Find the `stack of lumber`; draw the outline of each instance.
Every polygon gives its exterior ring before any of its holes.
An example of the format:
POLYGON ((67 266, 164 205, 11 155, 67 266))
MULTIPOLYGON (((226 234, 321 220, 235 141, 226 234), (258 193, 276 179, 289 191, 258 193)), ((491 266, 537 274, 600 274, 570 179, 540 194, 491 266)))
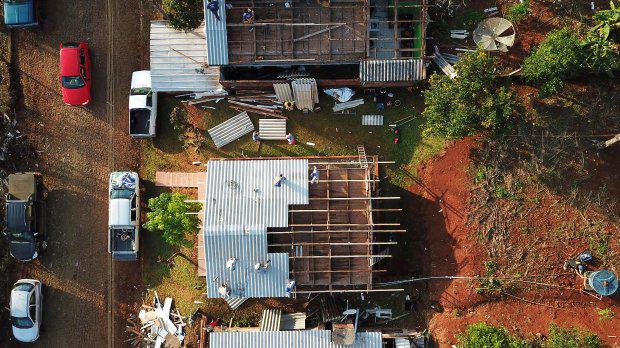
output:
POLYGON ((219 90, 207 91, 208 92, 191 93, 187 95, 182 95, 191 97, 189 100, 184 100, 183 102, 189 105, 194 105, 212 101, 216 101, 225 97, 229 94, 224 89, 217 89, 219 90))
POLYGON ((243 90, 241 91, 237 91, 235 95, 227 97, 231 108, 240 111, 244 111, 267 116, 282 118, 287 118, 282 115, 283 104, 278 99, 276 95, 268 91, 243 90))

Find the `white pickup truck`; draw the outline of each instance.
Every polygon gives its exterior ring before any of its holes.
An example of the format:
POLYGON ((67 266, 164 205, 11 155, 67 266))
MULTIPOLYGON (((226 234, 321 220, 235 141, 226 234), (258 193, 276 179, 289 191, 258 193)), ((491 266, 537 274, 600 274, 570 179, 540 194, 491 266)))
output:
POLYGON ((137 256, 139 249, 140 206, 140 199, 139 194, 140 190, 138 174, 134 172, 114 172, 110 174, 109 187, 109 206, 108 251, 112 254, 112 259, 122 261, 132 261, 137 260, 137 256))
POLYGON ((137 71, 132 73, 131 87, 129 99, 129 135, 135 137, 154 137, 156 132, 157 100, 157 92, 152 92, 151 75, 150 71, 137 71))

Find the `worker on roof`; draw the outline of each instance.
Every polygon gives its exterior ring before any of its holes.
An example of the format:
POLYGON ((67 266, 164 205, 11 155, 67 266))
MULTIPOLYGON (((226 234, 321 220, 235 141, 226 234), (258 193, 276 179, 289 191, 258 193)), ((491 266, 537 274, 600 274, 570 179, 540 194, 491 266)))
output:
POLYGON ((310 183, 313 184, 317 183, 319 180, 319 175, 318 170, 316 166, 313 166, 313 170, 310 174, 310 179, 311 179, 310 183))
POLYGON ((290 280, 288 284, 287 285, 285 290, 288 297, 290 297, 294 289, 296 284, 295 280, 290 280))
POLYGON ((265 261, 267 262, 259 262, 254 265, 254 268, 256 272, 263 272, 268 270, 270 266, 271 261, 269 260, 265 261))
POLYGON ((231 258, 228 258, 226 264, 226 268, 232 270, 230 271, 234 271, 236 267, 236 264, 238 260, 238 258, 233 257, 229 257, 231 258))
POLYGON ((247 8, 244 12, 242 16, 242 22, 245 24, 253 24, 254 20, 254 12, 251 8, 247 8))
POLYGON ((219 11, 219 2, 216 0, 209 0, 208 4, 207 5, 207 9, 209 9, 213 14, 218 21, 220 21, 220 18, 218 13, 219 11))
POLYGON ((282 174, 280 174, 276 176, 274 180, 274 186, 277 187, 281 187, 282 183, 287 180, 285 176, 282 174))

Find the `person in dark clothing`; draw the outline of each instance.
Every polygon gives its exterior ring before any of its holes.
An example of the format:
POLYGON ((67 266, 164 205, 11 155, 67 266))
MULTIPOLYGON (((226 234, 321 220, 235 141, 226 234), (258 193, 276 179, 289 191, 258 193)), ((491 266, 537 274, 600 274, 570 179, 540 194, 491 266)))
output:
POLYGON ((219 22, 220 20, 220 18, 218 13, 219 9, 219 2, 216 0, 210 0, 207 6, 207 10, 208 8, 214 15, 219 22))

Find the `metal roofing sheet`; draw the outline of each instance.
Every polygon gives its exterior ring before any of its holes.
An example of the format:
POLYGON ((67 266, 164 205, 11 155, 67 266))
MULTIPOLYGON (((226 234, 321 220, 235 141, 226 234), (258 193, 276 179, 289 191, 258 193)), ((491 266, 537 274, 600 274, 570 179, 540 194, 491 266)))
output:
POLYGON ((286 140, 286 119, 259 119, 259 134, 261 139, 266 140, 286 140))
POLYGON ((272 86, 274 86, 274 90, 280 102, 291 102, 294 100, 292 96, 291 86, 287 83, 277 83, 272 86))
POLYGON ((362 125, 373 126, 378 126, 383 125, 383 115, 363 115, 362 118, 362 125))
POLYGON ((205 189, 204 228, 205 268, 208 296, 212 298, 223 297, 216 291, 221 284, 227 284, 233 297, 285 297, 289 271, 288 253, 267 253, 267 227, 286 227, 288 223, 288 207, 293 204, 308 204, 308 161, 304 159, 286 160, 209 160, 205 189), (254 264, 271 260, 269 269, 260 273, 254 270, 254 264), (283 173, 287 180, 279 187, 275 187, 273 183, 275 176, 283 173), (226 261, 231 257, 238 258, 234 270, 226 269, 226 261))
POLYGON ((209 338, 210 342, 209 344, 210 348, 228 348, 232 347, 247 348, 351 348, 382 348, 382 338, 380 332, 367 332, 357 333, 355 344, 346 346, 338 345, 331 342, 331 336, 332 332, 327 330, 303 330, 301 331, 257 331, 235 332, 211 332, 209 338))
POLYGON ((206 33, 207 59, 209 66, 228 65, 228 47, 226 21, 226 0, 218 0, 219 6, 218 14, 221 20, 217 20, 216 18, 207 7, 209 0, 204 0, 205 31, 206 33))
POLYGON ((244 135, 253 131, 254 127, 248 115, 245 111, 208 130, 209 134, 217 147, 220 148, 239 138, 244 135))
POLYGON ((153 90, 161 92, 175 92, 179 91, 200 92, 222 88, 219 82, 220 76, 220 67, 207 67, 207 61, 205 37, 205 26, 203 25, 191 32, 187 33, 173 29, 169 26, 167 21, 152 21, 150 35, 150 67, 153 90))
POLYGON ((365 60, 360 62, 360 80, 362 83, 367 82, 398 82, 422 80, 426 78, 426 71, 423 59, 384 59, 382 60, 365 60))
POLYGON ((282 313, 280 309, 264 309, 262 314, 262 318, 260 324, 260 331, 280 331, 280 324, 282 316, 282 313))

